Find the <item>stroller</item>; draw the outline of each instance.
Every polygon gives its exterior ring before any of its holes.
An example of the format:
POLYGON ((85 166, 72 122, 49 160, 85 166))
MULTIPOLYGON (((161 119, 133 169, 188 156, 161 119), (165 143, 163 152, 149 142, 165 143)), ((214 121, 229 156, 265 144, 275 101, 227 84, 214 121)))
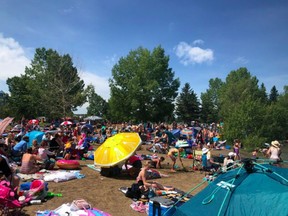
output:
POLYGON ((17 188, 13 189, 12 188, 9 181, 5 180, 2 180, 0 183, 0 214, 1 216, 12 215, 21 215, 21 211, 25 204, 29 200, 25 200, 22 202, 18 201, 15 196, 15 195, 17 192, 17 188))

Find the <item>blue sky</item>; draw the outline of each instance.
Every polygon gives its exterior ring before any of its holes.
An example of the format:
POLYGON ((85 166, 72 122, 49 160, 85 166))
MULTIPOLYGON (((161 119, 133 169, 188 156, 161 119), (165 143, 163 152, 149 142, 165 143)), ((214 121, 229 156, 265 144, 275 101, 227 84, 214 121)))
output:
MULTIPOLYGON (((130 50, 134 50, 141 46, 150 50, 160 45, 165 49, 165 54, 170 56, 169 65, 180 79, 182 88, 187 81, 198 96, 208 88, 209 79, 218 77, 224 80, 232 70, 236 70, 240 67, 247 67, 250 72, 259 79, 259 83, 264 83, 269 93, 274 84, 281 93, 284 85, 288 85, 288 1, 284 0, 273 1, 269 0, 180 0, 176 1, 170 0, 82 0, 51 0, 47 1, 33 0, 0 0, 0 90, 8 91, 6 84, 6 79, 24 73, 25 66, 29 66, 34 55, 35 49, 42 47, 54 49, 61 54, 69 54, 79 71, 81 77, 87 85, 91 83, 95 86, 96 92, 105 99, 109 98, 108 80, 111 76, 111 70, 114 64, 118 62, 119 58, 127 56, 130 50)), ((82 113, 86 110, 84 105, 78 112, 82 113)))

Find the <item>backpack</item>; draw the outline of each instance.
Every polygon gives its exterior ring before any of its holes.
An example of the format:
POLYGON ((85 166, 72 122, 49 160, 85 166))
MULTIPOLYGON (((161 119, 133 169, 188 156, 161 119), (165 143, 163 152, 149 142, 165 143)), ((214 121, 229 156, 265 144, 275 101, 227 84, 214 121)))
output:
POLYGON ((139 187, 139 184, 137 183, 133 183, 131 186, 131 188, 130 186, 125 194, 125 196, 133 199, 137 199, 137 201, 140 197, 141 199, 141 191, 139 187))

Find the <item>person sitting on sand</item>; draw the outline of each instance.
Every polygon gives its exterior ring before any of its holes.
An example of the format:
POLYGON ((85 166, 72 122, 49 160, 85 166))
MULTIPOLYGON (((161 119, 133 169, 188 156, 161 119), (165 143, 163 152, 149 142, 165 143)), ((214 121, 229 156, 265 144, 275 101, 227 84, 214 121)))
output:
POLYGON ((183 163, 181 157, 180 153, 184 151, 184 148, 178 148, 180 149, 175 148, 171 148, 168 153, 167 155, 169 156, 172 161, 172 165, 171 170, 172 172, 176 172, 175 167, 175 163, 176 165, 177 158, 179 158, 180 162, 183 163))
POLYGON ((281 154, 280 143, 276 140, 271 142, 271 145, 266 153, 269 157, 271 162, 275 164, 278 164, 281 160, 280 156, 281 154))
POLYGON ((161 140, 161 138, 157 137, 155 137, 155 138, 152 145, 148 146, 146 149, 146 150, 160 153, 166 153, 167 147, 161 140))
POLYGON ((225 157, 223 162, 222 169, 225 173, 228 169, 229 170, 233 168, 235 168, 235 158, 236 154, 233 152, 229 152, 227 157, 225 157))
POLYGON ((28 136, 24 136, 22 140, 15 145, 12 149, 12 156, 17 157, 22 157, 22 155, 26 152, 29 140, 29 137, 28 136))
POLYGON ((38 150, 38 155, 41 163, 43 163, 43 168, 48 169, 53 169, 53 168, 55 164, 55 160, 51 158, 47 157, 50 156, 55 156, 55 153, 48 150, 48 144, 46 140, 42 140, 42 141, 38 150))
POLYGON ((153 188, 157 190, 174 190, 174 188, 170 187, 166 187, 159 183, 155 181, 151 182, 148 182, 147 180, 148 175, 148 171, 151 165, 149 161, 146 161, 146 162, 141 170, 138 175, 136 179, 137 182, 142 181, 144 181, 143 182, 145 189, 153 188))
POLYGON ((22 160, 20 169, 20 173, 25 174, 33 174, 40 170, 40 168, 36 163, 40 158, 36 155, 32 153, 32 148, 28 148, 22 157, 22 160))
POLYGON ((9 162, 7 157, 1 154, 0 155, 0 171, 3 173, 4 177, 0 176, 1 177, 0 180, 3 178, 4 179, 10 182, 11 182, 11 186, 14 188, 19 187, 20 183, 20 177, 16 174, 15 170, 11 167, 10 168, 9 162))
POLYGON ((38 154, 38 150, 39 148, 38 143, 36 139, 35 138, 32 142, 32 154, 36 154, 37 155, 38 154))
POLYGON ((163 168, 161 166, 161 162, 162 162, 166 159, 162 156, 159 158, 158 156, 154 157, 152 156, 150 160, 151 160, 151 164, 153 168, 163 168))

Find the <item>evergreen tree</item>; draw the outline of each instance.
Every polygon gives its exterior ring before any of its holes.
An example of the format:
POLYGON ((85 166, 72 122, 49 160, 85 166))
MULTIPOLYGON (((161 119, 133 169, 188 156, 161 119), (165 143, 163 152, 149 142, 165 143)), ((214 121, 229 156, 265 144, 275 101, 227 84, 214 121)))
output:
POLYGON ((182 121, 189 124, 192 120, 196 120, 199 121, 200 111, 200 104, 197 97, 196 93, 192 90, 189 83, 185 83, 184 88, 183 86, 182 91, 176 100, 176 110, 175 112, 177 117, 179 121, 182 121))
POLYGON ((278 96, 279 96, 278 89, 277 91, 275 84, 271 89, 269 97, 269 101, 270 103, 277 102, 278 96))

